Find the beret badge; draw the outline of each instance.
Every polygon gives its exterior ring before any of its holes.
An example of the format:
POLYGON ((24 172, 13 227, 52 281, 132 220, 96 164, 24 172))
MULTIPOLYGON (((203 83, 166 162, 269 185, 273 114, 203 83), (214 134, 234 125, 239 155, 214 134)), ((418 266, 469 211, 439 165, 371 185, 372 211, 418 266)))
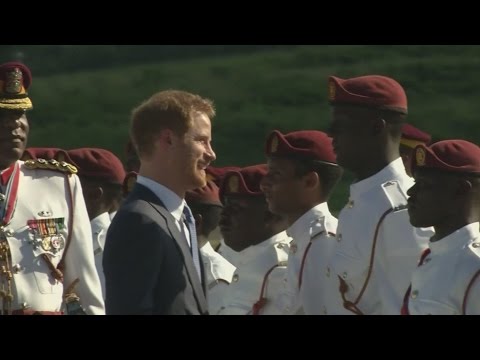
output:
POLYGON ((17 94, 21 92, 22 86, 22 77, 23 77, 22 73, 19 68, 15 68, 10 71, 6 73, 6 75, 5 92, 9 94, 17 94))
POLYGON ((422 148, 418 148, 416 151, 415 158, 417 167, 418 166, 423 166, 425 165, 425 161, 426 155, 425 150, 422 148))

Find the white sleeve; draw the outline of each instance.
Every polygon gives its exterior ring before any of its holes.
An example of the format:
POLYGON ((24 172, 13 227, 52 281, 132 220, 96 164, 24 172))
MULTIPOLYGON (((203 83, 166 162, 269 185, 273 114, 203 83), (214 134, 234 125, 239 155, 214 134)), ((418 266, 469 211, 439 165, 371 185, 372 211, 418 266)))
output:
MULTIPOLYGON (((73 221, 70 240, 71 242, 65 256, 64 279, 64 287, 65 289, 71 285, 75 279, 80 279, 74 291, 79 297, 82 305, 87 313, 93 315, 105 315, 105 309, 99 277, 96 270, 94 256, 93 243, 90 223, 83 196, 81 185, 78 176, 74 175, 70 175, 68 179, 72 191, 73 205, 69 207, 73 209, 73 221)), ((66 192, 67 200, 70 205, 71 200, 69 192, 67 188, 66 192)), ((72 214, 70 212, 69 219, 72 214)))

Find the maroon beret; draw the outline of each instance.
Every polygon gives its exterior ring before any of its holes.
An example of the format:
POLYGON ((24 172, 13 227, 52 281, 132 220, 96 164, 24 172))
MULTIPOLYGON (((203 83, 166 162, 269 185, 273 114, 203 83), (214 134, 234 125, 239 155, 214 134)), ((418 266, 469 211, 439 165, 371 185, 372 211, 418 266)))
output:
POLYGON ((311 160, 317 160, 332 163, 336 163, 336 158, 332 144, 332 138, 328 137, 328 135, 320 131, 312 130, 308 130, 292 132, 285 135, 275 129, 267 138, 266 142, 265 151, 267 156, 275 156, 286 157, 293 156, 311 160))
POLYGON ((225 167, 215 167, 209 166, 205 169, 207 180, 208 181, 213 181, 219 187, 224 177, 228 171, 240 170, 240 167, 235 167, 231 166, 225 167))
POLYGON ((125 171, 121 162, 114 154, 107 150, 96 148, 79 148, 79 149, 68 150, 68 154, 73 161, 74 165, 78 167, 78 175, 84 177, 93 178, 114 184, 123 184, 125 177, 125 171))
POLYGON ((261 181, 268 171, 267 165, 265 164, 256 165, 242 168, 241 169, 227 172, 222 182, 220 189, 220 197, 222 200, 224 196, 234 195, 251 196, 263 196, 263 193, 260 188, 261 181))
POLYGON ((429 144, 431 140, 431 135, 425 132, 424 132, 408 123, 405 123, 402 127, 402 138, 401 143, 407 146, 414 148, 419 143, 429 144), (414 144, 415 146, 410 146, 414 144))
POLYGON ((473 174, 480 174, 480 147, 474 144, 464 140, 446 140, 435 143, 429 147, 422 144, 417 146, 414 150, 414 160, 412 163, 412 172, 420 168, 434 169, 452 173, 473 174))
POLYGON ((50 160, 48 159, 54 159, 58 160, 56 157, 57 153, 62 149, 56 148, 49 148, 35 147, 31 147, 26 149, 22 155, 22 160, 27 160, 31 159, 35 160, 39 158, 50 160))
POLYGON ((31 72, 27 66, 18 62, 9 62, 0 65, 0 108, 14 110, 28 110, 32 109, 32 103, 28 95, 27 91, 31 84, 32 80, 31 72))
POLYGON ((201 204, 215 205, 222 206, 219 196, 219 189, 217 185, 212 181, 207 181, 207 185, 201 188, 198 188, 194 190, 187 191, 186 194, 185 199, 187 203, 192 204, 194 203, 201 204))
POLYGON ((131 171, 125 175, 122 185, 123 196, 125 196, 125 197, 132 191, 137 179, 138 173, 133 171, 131 171))
POLYGON ((347 79, 343 79, 333 76, 329 77, 328 99, 332 105, 341 104, 348 104, 364 106, 393 111, 405 114, 408 112, 407 101, 407 97, 405 92, 401 85, 396 81, 388 77, 377 75, 364 76, 347 79))

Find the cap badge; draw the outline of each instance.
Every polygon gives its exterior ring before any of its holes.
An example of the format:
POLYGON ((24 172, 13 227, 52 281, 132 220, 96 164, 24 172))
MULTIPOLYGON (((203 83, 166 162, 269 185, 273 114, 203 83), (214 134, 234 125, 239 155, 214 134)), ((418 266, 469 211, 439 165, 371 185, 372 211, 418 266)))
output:
POLYGON ((6 77, 5 92, 9 94, 16 94, 20 93, 22 86, 22 77, 23 77, 22 73, 19 68, 15 68, 10 71, 6 73, 6 77))
POLYGON ((239 190, 239 178, 236 176, 231 176, 228 181, 228 189, 230 193, 237 193, 239 190))
POLYGON ((328 93, 328 98, 330 101, 334 101, 335 100, 336 92, 336 86, 334 82, 332 81, 329 82, 328 93))
POLYGON ((277 152, 279 143, 278 136, 276 135, 272 137, 270 144, 270 152, 273 153, 277 152))
POLYGON ((422 148, 420 148, 416 150, 416 165, 419 166, 424 166, 425 164, 426 154, 424 149, 422 148))

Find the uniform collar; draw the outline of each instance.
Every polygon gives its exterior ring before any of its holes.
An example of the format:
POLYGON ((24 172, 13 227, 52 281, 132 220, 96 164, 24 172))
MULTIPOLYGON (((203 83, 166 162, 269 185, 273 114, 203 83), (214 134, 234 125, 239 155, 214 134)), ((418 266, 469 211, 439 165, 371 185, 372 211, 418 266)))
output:
POLYGON ((106 238, 106 234, 109 226, 111 222, 110 217, 108 212, 104 212, 96 217, 91 221, 92 234, 93 234, 92 238, 94 242, 98 242, 94 247, 95 251, 97 246, 103 251, 105 244, 106 238))
POLYGON ((479 242, 480 231, 479 229, 480 223, 476 222, 467 225, 457 230, 451 234, 437 241, 431 242, 429 244, 429 248, 431 249, 432 255, 445 253, 449 252, 454 249, 458 249, 463 248, 469 245, 476 237, 479 242))
POLYGON ((15 162, 7 168, 0 172, 0 185, 2 186, 6 186, 14 170, 16 162, 15 162))
POLYGON ((212 255, 212 254, 216 253, 212 246, 211 245, 209 241, 208 241, 204 244, 205 245, 201 247, 201 251, 206 254, 208 255, 212 255))
POLYGON ((327 201, 317 205, 305 213, 290 226, 287 230, 287 234, 294 239, 300 239, 304 233, 308 232, 312 224, 316 222, 319 218, 326 217, 331 215, 328 206, 327 201))
POLYGON ((237 253, 238 257, 236 259, 236 263, 240 264, 244 264, 250 261, 256 257, 261 255, 264 250, 272 246, 277 243, 282 242, 289 237, 285 232, 287 231, 283 231, 258 244, 250 246, 241 251, 237 253))
POLYGON ((108 212, 105 212, 92 219, 91 222, 92 231, 95 235, 95 233, 99 233, 100 231, 108 228, 111 222, 110 217, 108 212))
POLYGON ((406 173, 404 165, 401 157, 399 157, 377 173, 370 177, 350 185, 350 196, 352 200, 360 197, 364 193, 370 190, 370 189, 378 187, 382 184, 388 181, 408 176, 406 173))

